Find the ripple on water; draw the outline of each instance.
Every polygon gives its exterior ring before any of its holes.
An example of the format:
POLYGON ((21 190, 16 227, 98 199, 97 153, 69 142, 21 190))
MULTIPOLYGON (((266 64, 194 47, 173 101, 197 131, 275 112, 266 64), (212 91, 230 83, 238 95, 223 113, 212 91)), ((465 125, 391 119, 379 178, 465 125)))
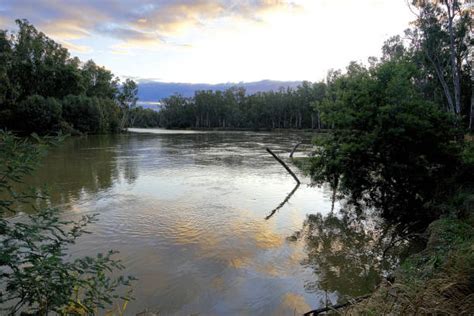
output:
POLYGON ((268 213, 278 205, 294 187, 294 182, 285 171, 265 150, 268 145, 285 160, 297 137, 289 134, 256 133, 248 132, 202 133, 183 131, 133 130, 152 134, 131 134, 108 138, 91 136, 84 140, 71 139, 64 146, 54 151, 54 159, 45 161, 43 169, 34 180, 40 183, 67 183, 61 188, 57 188, 69 216, 98 213, 99 221, 90 227, 92 234, 84 236, 72 249, 73 255, 91 254, 110 249, 120 249, 120 256, 127 268, 125 272, 139 278, 135 291, 136 300, 129 304, 128 311, 131 315, 146 307, 159 310, 164 314, 248 315, 289 314, 303 311, 318 304, 313 293, 305 292, 305 282, 314 280, 314 274, 300 264, 305 253, 301 243, 289 243, 285 238, 301 227, 306 214, 314 211, 327 212, 330 208, 329 194, 320 189, 301 186, 289 202, 269 220, 264 220, 268 213))

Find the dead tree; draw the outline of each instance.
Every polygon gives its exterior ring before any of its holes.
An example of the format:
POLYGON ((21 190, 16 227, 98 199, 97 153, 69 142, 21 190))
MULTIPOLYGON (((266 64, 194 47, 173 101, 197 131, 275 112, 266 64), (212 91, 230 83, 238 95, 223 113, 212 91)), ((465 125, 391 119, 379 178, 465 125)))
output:
POLYGON ((295 180, 299 185, 301 183, 299 179, 298 178, 288 166, 275 154, 268 148, 266 148, 267 152, 268 152, 282 165, 295 180))

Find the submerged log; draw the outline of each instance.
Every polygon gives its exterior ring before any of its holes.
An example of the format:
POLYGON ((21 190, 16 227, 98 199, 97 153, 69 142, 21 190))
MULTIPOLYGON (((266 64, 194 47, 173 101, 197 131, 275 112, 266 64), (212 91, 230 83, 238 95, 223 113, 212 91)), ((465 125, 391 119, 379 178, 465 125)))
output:
POLYGON ((302 143, 303 142, 300 142, 296 144, 291 152, 289 157, 292 158, 296 150, 302 143))
POLYGON ((372 295, 368 295, 360 296, 349 301, 345 303, 333 305, 318 309, 313 310, 303 314, 305 316, 313 316, 318 315, 325 312, 332 311, 349 306, 361 301, 370 297, 372 295))
POLYGON ((269 152, 290 174, 295 180, 299 185, 301 183, 299 179, 298 178, 288 166, 275 154, 268 148, 266 148, 267 152, 269 152))

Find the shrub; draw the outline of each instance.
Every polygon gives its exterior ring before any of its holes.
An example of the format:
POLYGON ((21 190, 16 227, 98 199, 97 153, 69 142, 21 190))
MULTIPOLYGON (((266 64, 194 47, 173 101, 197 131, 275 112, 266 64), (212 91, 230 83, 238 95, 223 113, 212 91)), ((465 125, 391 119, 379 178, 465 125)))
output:
POLYGON ((62 107, 56 98, 45 98, 39 95, 31 95, 21 102, 18 105, 15 109, 15 114, 18 119, 16 121, 19 129, 25 132, 47 133, 59 129, 59 124, 61 119, 62 107))
MULTIPOLYGON (((16 213, 19 208, 33 205, 36 199, 43 198, 31 192, 18 193, 14 191, 15 184, 21 181, 23 177, 33 171, 46 146, 44 139, 35 138, 37 143, 14 137, 12 134, 0 131, 0 205, 0 309, 12 315, 22 312, 37 315, 47 315, 50 311, 61 314, 90 315, 98 308, 104 308, 120 297, 116 291, 122 286, 129 286, 133 278, 120 276, 115 278, 110 276, 111 271, 124 268, 119 261, 113 259, 114 251, 92 257, 66 259, 68 246, 74 243, 85 232, 85 227, 95 220, 95 216, 85 216, 77 222, 62 220, 57 209, 52 207, 41 208, 25 219, 14 220, 5 216, 16 213)), ((129 300, 127 295, 120 299, 129 300)))

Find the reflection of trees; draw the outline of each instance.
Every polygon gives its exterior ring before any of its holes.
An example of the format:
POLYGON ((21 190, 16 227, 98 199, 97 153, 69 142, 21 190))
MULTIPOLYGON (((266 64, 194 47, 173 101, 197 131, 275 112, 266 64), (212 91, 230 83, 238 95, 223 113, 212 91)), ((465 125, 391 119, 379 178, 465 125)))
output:
POLYGON ((373 220, 358 217, 352 212, 342 211, 338 214, 332 212, 325 216, 319 214, 309 215, 305 221, 303 231, 298 235, 305 240, 309 257, 303 263, 313 267, 319 281, 307 284, 307 290, 315 290, 319 289, 331 292, 337 292, 342 295, 354 297, 366 294, 372 291, 379 282, 384 271, 387 271, 396 259, 392 257, 387 257, 382 261, 382 254, 386 246, 380 241, 382 233, 373 220))
POLYGON ((72 199, 77 199, 81 193, 93 193, 110 188, 118 176, 118 171, 115 162, 117 154, 114 147, 117 145, 120 136, 107 135, 97 135, 99 136, 80 137, 72 137, 67 140, 56 148, 52 148, 45 157, 36 171, 30 178, 26 179, 22 189, 25 187, 47 188, 51 204, 67 203, 72 199))

